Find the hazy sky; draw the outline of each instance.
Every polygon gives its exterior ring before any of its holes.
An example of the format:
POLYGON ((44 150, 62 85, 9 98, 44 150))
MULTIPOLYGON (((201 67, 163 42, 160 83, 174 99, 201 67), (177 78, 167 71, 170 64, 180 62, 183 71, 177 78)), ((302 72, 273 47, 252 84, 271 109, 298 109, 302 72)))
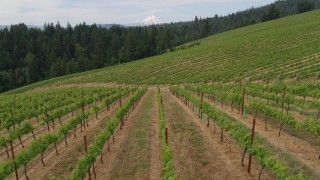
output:
POLYGON ((0 0, 0 24, 15 24, 21 22, 34 25, 42 25, 46 22, 55 22, 59 21, 61 25, 65 26, 69 21, 71 25, 74 25, 83 22, 90 24, 95 22, 104 24, 115 23, 124 24, 133 23, 143 19, 153 14, 163 21, 166 22, 171 22, 192 20, 196 16, 207 17, 211 17, 216 14, 223 15, 241 10, 247 9, 253 6, 255 7, 268 4, 275 1, 273 0, 0 0))

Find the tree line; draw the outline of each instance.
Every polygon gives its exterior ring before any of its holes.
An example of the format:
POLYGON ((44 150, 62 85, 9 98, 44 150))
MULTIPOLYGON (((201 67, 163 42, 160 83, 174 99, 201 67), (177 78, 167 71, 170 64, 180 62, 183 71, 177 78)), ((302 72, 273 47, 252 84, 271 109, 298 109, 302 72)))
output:
POLYGON ((249 25, 311 10, 319 8, 319 0, 287 0, 285 1, 276 1, 275 3, 257 8, 252 8, 224 16, 214 15, 214 17, 206 18, 197 17, 193 20, 188 22, 179 22, 154 26, 138 27, 127 27, 119 25, 115 25, 110 28, 102 28, 95 24, 91 25, 84 23, 79 24, 73 27, 69 24, 64 28, 58 23, 46 23, 43 28, 29 28, 24 24, 12 25, 8 28, 0 29, 0 92, 6 91, 15 88, 46 79, 103 67, 124 63, 143 58, 175 50, 175 46, 214 34, 249 25))

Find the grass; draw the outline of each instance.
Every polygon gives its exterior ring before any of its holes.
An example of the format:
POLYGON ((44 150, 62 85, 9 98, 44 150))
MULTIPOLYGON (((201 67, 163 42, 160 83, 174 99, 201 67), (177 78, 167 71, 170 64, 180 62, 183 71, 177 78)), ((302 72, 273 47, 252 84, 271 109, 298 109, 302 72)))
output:
POLYGON ((261 78, 269 78, 273 79, 282 78, 307 78, 315 76, 320 70, 319 44, 320 35, 319 31, 320 23, 317 19, 320 15, 320 10, 316 10, 271 21, 241 28, 222 33, 205 38, 196 41, 198 45, 185 49, 178 50, 160 55, 139 60, 128 63, 86 72, 60 77, 40 82, 26 86, 4 93, 9 94, 17 93, 40 86, 49 86, 55 84, 93 83, 115 82, 129 84, 159 84, 182 83, 188 82, 191 83, 217 81, 221 81, 225 82, 247 78, 253 80, 261 78))
POLYGON ((314 174, 313 171, 299 161, 297 159, 286 152, 274 146, 269 142, 267 140, 263 140, 265 141, 262 141, 263 145, 272 151, 274 156, 281 160, 281 161, 290 167, 290 173, 293 174, 297 174, 300 172, 301 172, 309 179, 318 179, 318 175, 314 174))
POLYGON ((83 148, 83 147, 79 145, 76 149, 77 152, 81 152, 83 148))
MULTIPOLYGON (((170 102, 164 101, 167 114, 166 117, 171 130, 169 134, 169 138, 176 140, 171 140, 174 154, 174 159, 177 163, 174 165, 184 167, 183 169, 187 169, 189 168, 193 169, 193 172, 189 172, 186 170, 180 174, 177 172, 178 177, 186 177, 200 179, 205 178, 203 174, 199 172, 199 168, 206 166, 210 163, 207 152, 209 148, 204 138, 201 133, 201 130, 197 128, 194 124, 192 118, 186 112, 183 106, 179 105, 178 101, 170 102)), ((172 96, 168 98, 173 98, 172 96)))
MULTIPOLYGON (((256 135, 255 141, 257 141, 260 143, 270 151, 271 151, 273 156, 280 160, 281 160, 281 162, 286 164, 289 168, 290 167, 289 171, 291 175, 297 174, 300 172, 301 172, 309 179, 316 179, 318 178, 316 174, 312 173, 314 172, 306 166, 301 163, 297 158, 292 156, 285 151, 275 146, 270 142, 266 139, 261 137, 260 135, 256 134, 255 137, 256 135)), ((238 121, 237 119, 233 117, 228 114, 226 114, 227 118, 233 121, 238 121)))
POLYGON ((174 104, 173 109, 173 111, 177 112, 175 115, 175 122, 171 122, 172 129, 174 134, 181 134, 185 136, 179 136, 181 141, 187 137, 189 142, 196 151, 196 154, 197 158, 202 158, 206 148, 204 139, 203 138, 200 133, 200 131, 193 123, 188 120, 184 119, 186 118, 183 113, 178 113, 180 112, 184 112, 182 107, 178 104, 174 104))
POLYGON ((207 160, 202 160, 201 162, 203 166, 205 166, 209 164, 209 161, 207 160))
MULTIPOLYGON (((151 124, 152 115, 152 111, 154 104, 155 92, 151 91, 149 95, 146 95, 145 100, 140 102, 141 103, 141 108, 138 113, 135 117, 135 121, 132 130, 128 132, 128 138, 124 142, 124 146, 120 149, 119 160, 114 166, 112 172, 112 179, 129 179, 133 177, 141 179, 147 179, 149 176, 149 163, 150 155, 149 140, 151 124)), ((128 120, 129 121, 134 120, 132 115, 128 120)))

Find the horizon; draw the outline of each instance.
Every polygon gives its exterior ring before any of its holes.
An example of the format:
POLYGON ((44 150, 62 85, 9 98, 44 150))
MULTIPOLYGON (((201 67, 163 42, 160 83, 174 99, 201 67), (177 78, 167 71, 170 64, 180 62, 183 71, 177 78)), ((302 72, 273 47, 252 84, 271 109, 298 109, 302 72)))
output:
POLYGON ((260 7, 276 1, 274 0, 229 0, 225 1, 221 0, 199 0, 193 1, 189 0, 185 1, 179 0, 168 1, 152 2, 145 0, 134 1, 126 0, 116 1, 118 2, 95 0, 89 2, 82 0, 77 1, 73 0, 69 1, 65 0, 48 1, 44 2, 39 0, 5 0, 0 5, 0 16, 3 18, 0 21, 0 25, 12 25, 22 23, 27 25, 42 26, 46 23, 55 23, 59 22, 61 26, 66 26, 68 22, 72 26, 85 22, 87 24, 120 24, 125 25, 135 23, 144 19, 152 15, 154 15, 165 23, 189 21, 193 20, 195 16, 203 18, 212 17, 216 14, 222 16, 241 11, 254 7, 260 7))

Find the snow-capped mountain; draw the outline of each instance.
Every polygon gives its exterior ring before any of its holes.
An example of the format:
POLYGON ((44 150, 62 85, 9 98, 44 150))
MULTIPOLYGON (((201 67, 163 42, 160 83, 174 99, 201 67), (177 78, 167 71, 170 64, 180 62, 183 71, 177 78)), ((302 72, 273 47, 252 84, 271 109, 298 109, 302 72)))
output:
POLYGON ((155 16, 153 15, 150 16, 145 19, 138 22, 136 23, 142 24, 147 26, 148 25, 157 25, 162 24, 162 21, 155 16))
POLYGON ((153 15, 150 16, 145 19, 132 24, 127 25, 129 26, 143 26, 158 25, 163 24, 163 23, 160 19, 153 15))

